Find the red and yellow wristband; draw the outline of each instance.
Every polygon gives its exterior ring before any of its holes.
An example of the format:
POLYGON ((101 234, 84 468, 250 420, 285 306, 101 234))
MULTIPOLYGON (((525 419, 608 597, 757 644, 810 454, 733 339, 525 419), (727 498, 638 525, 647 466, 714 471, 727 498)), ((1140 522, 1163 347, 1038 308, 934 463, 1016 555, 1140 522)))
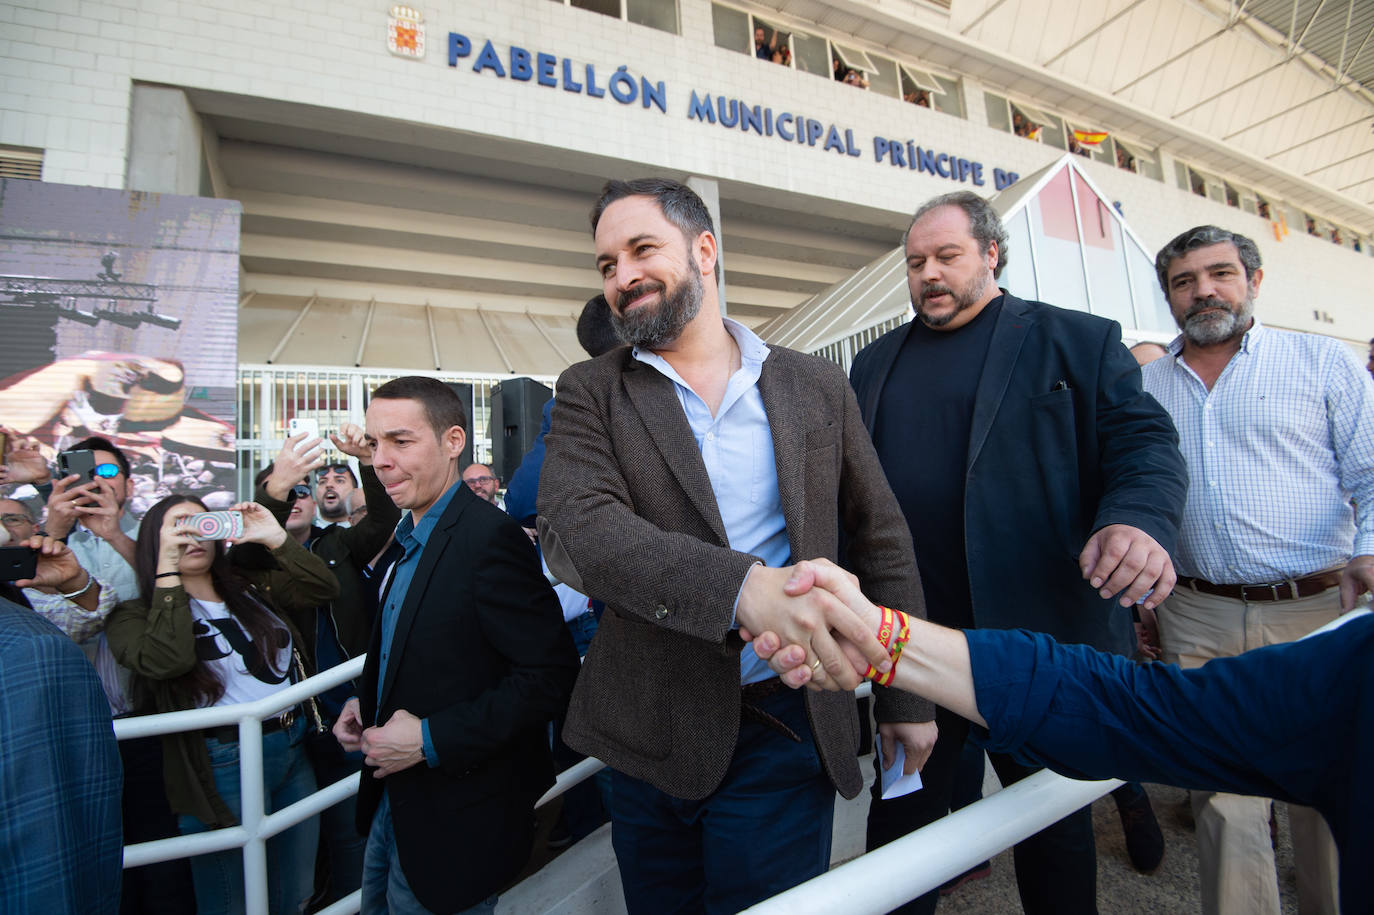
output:
POLYGON ((886 673, 880 673, 870 665, 867 669, 864 676, 879 685, 886 686, 890 684, 895 674, 896 665, 910 636, 909 617, 906 613, 878 605, 882 614, 877 634, 877 638, 889 652, 892 665, 886 673))

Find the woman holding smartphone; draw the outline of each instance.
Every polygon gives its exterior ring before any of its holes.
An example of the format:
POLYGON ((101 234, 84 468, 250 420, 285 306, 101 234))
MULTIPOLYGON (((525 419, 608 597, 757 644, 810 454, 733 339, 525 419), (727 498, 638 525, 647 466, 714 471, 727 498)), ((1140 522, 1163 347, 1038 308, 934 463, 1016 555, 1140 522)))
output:
MULTIPOLYGON (((155 505, 143 518, 134 559, 141 598, 121 603, 107 619, 106 634, 115 658, 134 672, 142 704, 160 712, 234 704, 270 696, 292 684, 293 651, 302 643, 291 617, 335 598, 339 586, 326 565, 289 537, 265 507, 243 502, 232 509, 242 514, 243 532, 227 551, 222 540, 197 540, 187 519, 206 510, 204 504, 185 496, 170 496, 155 505)), ((238 824, 240 815, 239 730, 233 725, 165 736, 164 775, 169 800, 183 835, 238 824)), ((314 791, 315 782, 301 744, 307 724, 298 707, 263 721, 263 763, 267 812, 278 811, 314 791)), ((299 912, 312 889, 319 820, 313 817, 268 840, 267 856, 271 912, 299 912)), ((200 915, 244 910, 242 855, 236 850, 195 856, 190 860, 200 915)))

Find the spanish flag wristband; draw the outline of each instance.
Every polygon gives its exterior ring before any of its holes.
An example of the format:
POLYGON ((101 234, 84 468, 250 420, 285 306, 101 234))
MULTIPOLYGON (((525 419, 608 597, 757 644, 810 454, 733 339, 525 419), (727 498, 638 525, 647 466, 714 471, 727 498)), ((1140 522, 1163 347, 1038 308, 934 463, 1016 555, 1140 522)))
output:
POLYGON ((886 674, 880 673, 870 665, 865 672, 865 677, 880 685, 889 685, 894 675, 896 664, 910 636, 909 616, 903 612, 894 610, 880 605, 881 617, 877 638, 889 653, 892 663, 886 674))

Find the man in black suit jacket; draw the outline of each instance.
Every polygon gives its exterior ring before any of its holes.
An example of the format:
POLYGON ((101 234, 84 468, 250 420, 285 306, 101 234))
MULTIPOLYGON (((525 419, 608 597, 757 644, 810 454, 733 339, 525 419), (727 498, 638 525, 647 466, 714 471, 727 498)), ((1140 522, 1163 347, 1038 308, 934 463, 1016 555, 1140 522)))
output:
POLYGON ((464 446, 466 417, 458 397, 438 380, 410 376, 389 381, 374 392, 367 411, 367 435, 377 476, 396 505, 409 511, 396 530, 403 552, 390 577, 360 683, 360 693, 343 710, 334 730, 344 748, 366 754, 357 805, 359 830, 369 835, 363 878, 363 911, 490 911, 496 893, 524 867, 533 837, 533 804, 554 781, 546 724, 565 707, 579 664, 556 599, 521 528, 501 510, 477 498, 461 480, 456 464, 464 446))
MULTIPOLYGON (((957 627, 1027 628, 1125 655, 1134 648, 1130 608, 1139 598, 1151 609, 1166 597, 1176 580, 1169 554, 1174 547, 1186 488, 1185 470, 1170 417, 1141 387, 1140 373, 1113 321, 1020 299, 999 289, 995 281, 1006 259, 1006 233, 993 207, 973 193, 959 192, 934 199, 918 209, 906 239, 908 285, 918 319, 879 338, 858 355, 850 372, 861 410, 913 534, 930 620, 957 627)), ((1095 911, 1095 861, 1090 813, 1086 808, 1016 847, 1016 868, 1023 904, 1028 913, 1095 911)), ((876 847, 947 813, 953 773, 967 729, 967 722, 942 710, 937 716, 940 737, 923 773, 926 790, 891 801, 874 800, 869 819, 869 847, 876 847)), ((1005 756, 992 758, 1004 784, 1031 772, 1005 756)), ((934 892, 914 904, 910 911, 934 911, 934 892)))

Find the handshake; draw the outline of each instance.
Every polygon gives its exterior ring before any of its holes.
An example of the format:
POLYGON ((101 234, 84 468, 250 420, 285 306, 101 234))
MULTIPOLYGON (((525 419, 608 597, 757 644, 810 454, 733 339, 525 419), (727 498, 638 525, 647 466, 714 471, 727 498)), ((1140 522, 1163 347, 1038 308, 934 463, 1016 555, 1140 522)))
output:
POLYGON ((832 690, 852 690, 860 684, 871 667, 885 682, 894 663, 878 634, 885 612, 862 595, 856 577, 825 559, 813 559, 785 568, 754 567, 741 592, 737 615, 742 638, 753 642, 756 654, 769 663, 787 686, 832 690))

